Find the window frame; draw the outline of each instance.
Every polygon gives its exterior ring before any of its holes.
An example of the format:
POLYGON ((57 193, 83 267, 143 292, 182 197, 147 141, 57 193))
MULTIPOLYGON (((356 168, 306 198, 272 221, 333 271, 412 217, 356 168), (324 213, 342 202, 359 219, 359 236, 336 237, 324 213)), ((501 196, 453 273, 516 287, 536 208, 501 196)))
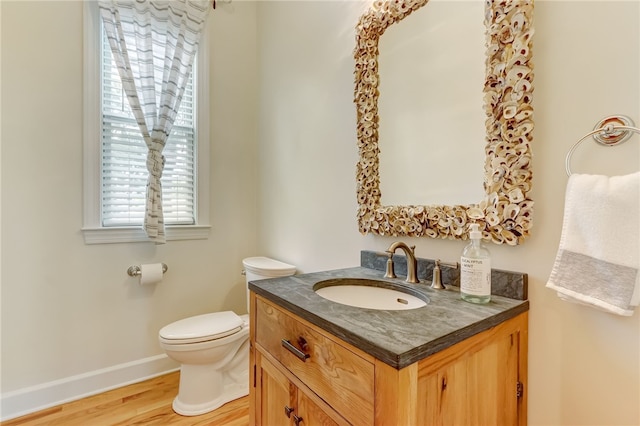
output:
MULTIPOLYGON (((101 95, 101 26, 98 2, 84 1, 84 74, 83 91, 84 100, 83 135, 83 222, 82 232, 86 244, 95 244, 137 242, 151 242, 144 231, 141 225, 131 226, 103 227, 101 221, 101 95)), ((195 225, 165 225, 166 240, 191 240, 208 238, 210 233, 209 214, 209 128, 207 119, 210 110, 209 99, 209 48, 208 44, 209 37, 208 26, 205 27, 198 51, 196 91, 197 113, 195 120, 196 136, 194 149, 196 158, 195 189, 195 225)))

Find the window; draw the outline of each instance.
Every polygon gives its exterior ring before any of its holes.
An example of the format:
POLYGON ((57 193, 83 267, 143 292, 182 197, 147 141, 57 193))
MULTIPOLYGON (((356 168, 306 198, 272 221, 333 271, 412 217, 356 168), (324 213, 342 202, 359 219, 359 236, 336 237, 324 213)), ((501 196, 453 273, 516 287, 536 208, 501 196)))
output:
MULTIPOLYGON (((102 109, 101 158, 101 207, 102 227, 114 226, 142 225, 144 219, 145 199, 145 191, 148 173, 146 167, 147 149, 126 97, 106 35, 102 31, 101 56, 102 54, 101 81, 102 109)), ((183 224, 191 225, 195 223, 195 151, 194 147, 196 134, 194 115, 196 110, 194 91, 194 73, 192 73, 181 102, 177 117, 163 152, 166 162, 162 178, 164 223, 168 225, 183 224)), ((156 85, 160 91, 160 81, 156 85)), ((156 71, 161 75, 162 69, 156 71)))
MULTIPOLYGON (((144 216, 147 175, 146 162, 147 150, 122 88, 109 45, 102 28, 97 2, 85 2, 85 159, 85 225, 83 229, 86 243, 149 241, 141 228, 144 216)), ((205 117, 208 113, 207 90, 206 71, 207 38, 205 33, 191 78, 182 100, 179 113, 163 152, 166 162, 162 177, 163 195, 163 209, 167 240, 204 238, 208 237, 208 135, 205 117), (198 128, 199 121, 206 124, 198 128)))

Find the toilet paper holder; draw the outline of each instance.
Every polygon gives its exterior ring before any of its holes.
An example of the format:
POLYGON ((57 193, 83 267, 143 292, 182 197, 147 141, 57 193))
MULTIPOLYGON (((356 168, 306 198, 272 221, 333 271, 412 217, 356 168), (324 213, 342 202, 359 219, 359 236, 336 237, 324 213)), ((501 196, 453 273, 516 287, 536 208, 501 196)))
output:
MULTIPOLYGON (((130 266, 127 270, 127 274, 132 277, 139 276, 141 275, 141 267, 139 266, 130 266)), ((167 272, 168 268, 168 266, 164 263, 162 263, 162 270, 163 274, 167 272)))

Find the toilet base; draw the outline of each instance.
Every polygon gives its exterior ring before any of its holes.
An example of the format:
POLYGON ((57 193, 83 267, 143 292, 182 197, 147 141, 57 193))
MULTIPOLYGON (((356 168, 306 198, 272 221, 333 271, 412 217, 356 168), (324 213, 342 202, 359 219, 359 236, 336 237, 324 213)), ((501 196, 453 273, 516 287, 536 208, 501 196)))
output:
POLYGON ((175 398, 172 405, 173 410, 178 414, 184 416, 195 416, 207 413, 214 410, 231 401, 246 396, 249 392, 248 383, 245 385, 236 385, 234 389, 225 389, 219 397, 213 400, 198 404, 186 403, 180 399, 180 394, 175 398))
POLYGON ((178 394, 173 402, 172 407, 175 412, 184 416, 197 416, 212 411, 228 402, 249 394, 249 343, 246 339, 235 354, 228 354, 232 358, 231 362, 222 362, 227 365, 223 370, 219 370, 219 365, 213 364, 182 364, 180 371, 180 380, 178 394))

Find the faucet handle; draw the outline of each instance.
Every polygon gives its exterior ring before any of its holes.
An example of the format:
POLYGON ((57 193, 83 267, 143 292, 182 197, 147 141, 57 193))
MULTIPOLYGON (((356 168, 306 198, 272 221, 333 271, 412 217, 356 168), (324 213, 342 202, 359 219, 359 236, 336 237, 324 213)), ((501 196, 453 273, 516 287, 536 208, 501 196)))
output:
POLYGON ((459 266, 457 262, 453 263, 441 263, 440 259, 436 259, 433 271, 433 276, 432 281, 431 288, 436 289, 447 289, 442 283, 441 276, 441 271, 440 266, 442 265, 454 269, 458 269, 459 266))
POLYGON ((446 289, 446 287, 442 284, 441 277, 440 263, 440 259, 437 259, 434 266, 433 271, 432 283, 430 287, 434 289, 446 289))
POLYGON ((387 252, 388 256, 388 259, 386 265, 386 272, 384 276, 386 278, 397 278, 397 277, 394 270, 393 256, 393 252, 387 252))

